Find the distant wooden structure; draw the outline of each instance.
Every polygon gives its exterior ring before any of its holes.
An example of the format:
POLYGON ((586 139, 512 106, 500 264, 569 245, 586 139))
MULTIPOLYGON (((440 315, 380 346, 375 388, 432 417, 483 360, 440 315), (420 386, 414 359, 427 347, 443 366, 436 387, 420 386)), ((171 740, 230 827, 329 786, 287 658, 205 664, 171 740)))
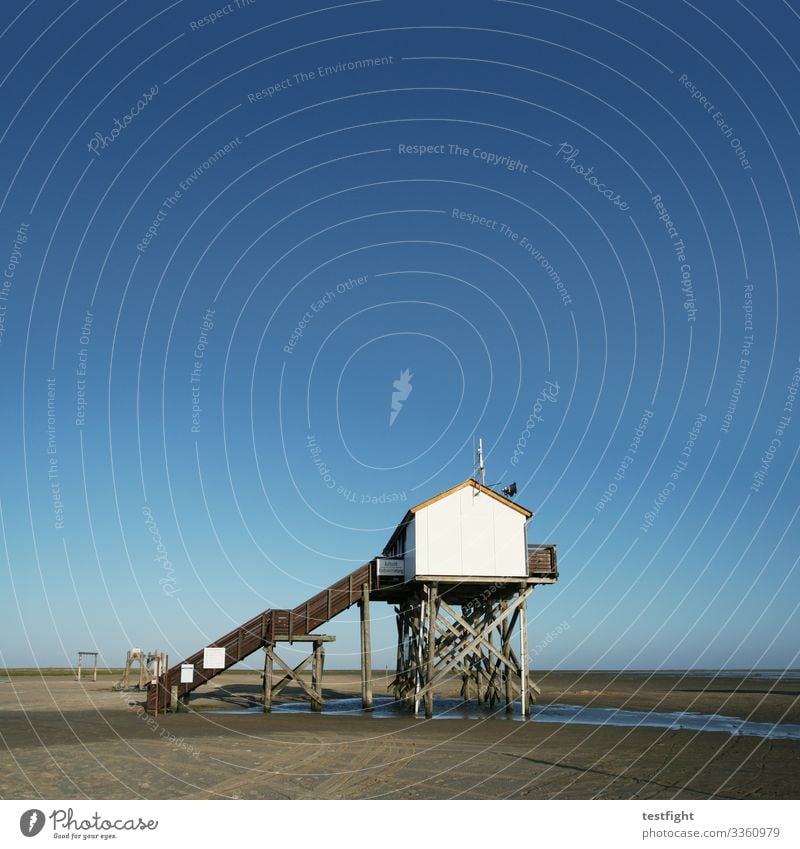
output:
POLYGON ((131 689, 131 675, 135 666, 139 665, 136 674, 139 679, 132 685, 137 690, 142 691, 155 679, 164 673, 167 667, 167 655, 159 651, 152 651, 146 652, 139 648, 133 648, 127 652, 125 665, 121 679, 113 689, 127 691, 131 689))
POLYGON ((78 651, 78 661, 76 669, 76 673, 77 681, 81 681, 84 658, 89 657, 93 658, 92 677, 93 682, 97 680, 97 666, 99 653, 95 651, 78 651))
POLYGON ((291 610, 266 610, 167 671, 158 685, 148 687, 148 711, 159 705, 178 711, 192 691, 261 648, 265 652, 263 687, 264 710, 269 712, 274 698, 287 686, 295 683, 308 698, 313 711, 323 708, 321 681, 324 662, 324 644, 334 638, 311 633, 354 604, 360 607, 361 697, 363 709, 373 708, 369 603, 384 602, 395 606, 398 635, 395 676, 389 685, 396 697, 417 712, 423 705, 426 716, 432 716, 434 692, 447 681, 460 680, 462 697, 494 705, 502 701, 508 711, 519 697, 523 715, 528 715, 536 688, 529 678, 527 602, 536 586, 555 583, 558 577, 556 545, 528 544, 526 527, 533 513, 472 478, 408 510, 380 555, 291 610), (291 666, 277 655, 276 643, 311 643, 312 651, 301 663, 291 666), (310 683, 303 677, 310 664, 310 683), (218 652, 212 664, 208 652, 218 652))

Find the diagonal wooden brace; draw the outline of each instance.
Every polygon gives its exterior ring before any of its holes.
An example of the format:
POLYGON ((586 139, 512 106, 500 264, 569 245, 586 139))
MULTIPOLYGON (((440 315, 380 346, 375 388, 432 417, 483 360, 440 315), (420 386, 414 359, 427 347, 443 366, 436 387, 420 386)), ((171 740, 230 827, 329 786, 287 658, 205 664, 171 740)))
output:
MULTIPOLYGON (((477 636, 478 630, 472 626, 451 607, 444 601, 440 599, 440 606, 445 609, 450 616, 461 626, 464 631, 468 633, 473 637, 477 636)), ((492 653, 501 661, 507 665, 507 660, 493 643, 487 642, 485 644, 492 653)), ((512 619, 508 629, 509 633, 513 631, 517 616, 515 615, 512 619)), ((518 615, 518 610, 514 612, 518 615)), ((491 620, 494 622, 498 620, 491 620)), ((450 630, 456 630, 451 628, 450 630)))
POLYGON ((531 589, 525 588, 517 597, 503 612, 483 626, 479 631, 467 625, 471 638, 465 641, 456 653, 437 669, 431 680, 425 682, 417 695, 417 699, 425 693, 432 690, 463 658, 478 646, 485 647, 499 656, 500 660, 505 664, 505 659, 502 655, 487 638, 489 634, 515 613, 526 601, 531 589))
POLYGON ((272 696, 274 697, 279 693, 293 680, 314 702, 321 703, 321 696, 311 688, 298 674, 304 667, 314 660, 315 653, 313 652, 299 664, 293 668, 281 659, 273 649, 269 647, 264 648, 274 663, 278 664, 287 673, 272 688, 272 696))

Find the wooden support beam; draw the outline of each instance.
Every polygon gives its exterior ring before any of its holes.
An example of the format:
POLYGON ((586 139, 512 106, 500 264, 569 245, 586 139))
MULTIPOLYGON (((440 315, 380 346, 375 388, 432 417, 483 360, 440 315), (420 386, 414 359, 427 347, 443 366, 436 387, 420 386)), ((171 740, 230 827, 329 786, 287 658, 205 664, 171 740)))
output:
POLYGON ((312 667, 312 684, 311 688, 312 694, 311 711, 321 711, 322 707, 322 668, 324 652, 324 643, 317 641, 314 645, 312 667))
POLYGON ((426 688, 433 687, 441 681, 447 673, 459 663, 462 659, 479 645, 483 647, 490 647, 497 654, 495 647, 486 639, 491 632, 500 626, 503 621, 513 614, 520 601, 519 597, 503 612, 487 624, 483 625, 482 629, 469 639, 464 641, 462 646, 453 658, 452 658, 438 670, 431 681, 426 684, 426 688))
POLYGON ((396 658, 396 671, 395 678, 391 685, 396 699, 400 698, 400 682, 403 669, 403 650, 405 633, 404 629, 405 613, 401 611, 401 607, 396 607, 396 623, 398 635, 396 658))
POLYGON ((271 651, 267 650, 272 648, 271 644, 264 644, 264 650, 265 654, 264 665, 263 690, 263 708, 264 712, 271 712, 273 682, 273 660, 271 651))
MULTIPOLYGON (((278 695, 294 680, 291 675, 285 673, 277 682, 272 684, 272 696, 273 700, 278 695)), ((313 651, 291 670, 299 675, 309 664, 313 662, 313 651)), ((273 683, 275 677, 273 672, 273 683)), ((277 658, 277 654, 274 656, 277 658)))
POLYGON ((528 641, 527 598, 533 588, 522 586, 520 594, 520 656, 519 663, 521 670, 521 711, 524 718, 530 716, 529 671, 528 641))
MULTIPOLYGON (((434 670, 436 650, 436 623, 438 615, 437 590, 437 584, 433 583, 428 586, 427 613, 427 641, 425 663, 425 682, 428 686, 432 681, 434 674, 434 670)), ((429 687, 425 694, 425 712, 426 718, 433 718, 433 688, 429 687)))
POLYGON ((370 599, 369 584, 365 582, 362 586, 362 595, 360 603, 361 637, 361 672, 362 694, 362 708, 366 710, 372 709, 373 705, 372 671, 371 660, 370 610, 369 609, 370 599))
POLYGON ((422 651, 423 651, 421 639, 422 625, 425 615, 425 601, 424 598, 420 600, 412 619, 412 633, 414 638, 412 658, 414 675, 414 713, 418 714, 421 696, 422 686, 422 668, 423 660, 422 651))
POLYGON ((272 648, 268 646, 265 649, 272 658, 272 660, 284 670, 285 674, 281 681, 273 687, 273 697, 291 681, 295 682, 313 701, 317 701, 317 695, 311 688, 297 673, 304 667, 314 658, 315 652, 294 668, 289 667, 272 648))
MULTIPOLYGON (((444 609, 463 629, 473 636, 477 635, 479 626, 475 627, 469 623, 447 604, 444 600, 440 599, 440 607, 444 609)), ((489 651, 493 653, 497 659, 506 662, 505 656, 490 642, 485 644, 489 651)), ((491 617, 489 617, 489 623, 495 620, 491 617)))
MULTIPOLYGON (((508 620, 503 623, 501 636, 504 661, 505 665, 503 671, 503 675, 505 687, 505 698, 506 712, 511 712, 513 708, 513 698, 512 679, 511 672, 513 668, 511 660, 511 650, 510 641, 512 630, 509 626, 508 620)), ((500 605, 507 606, 507 602, 503 601, 500 605)))

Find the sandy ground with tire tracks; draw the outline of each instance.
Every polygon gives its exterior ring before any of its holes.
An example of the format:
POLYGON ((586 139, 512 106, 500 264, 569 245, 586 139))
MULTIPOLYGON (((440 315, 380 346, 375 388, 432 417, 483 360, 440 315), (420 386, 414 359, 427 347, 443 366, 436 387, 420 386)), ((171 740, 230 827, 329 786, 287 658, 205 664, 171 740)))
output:
MULTIPOLYGON (((98 682, 77 682, 70 676, 11 673, 0 677, 0 798, 62 799, 99 798, 547 798, 800 798, 800 741, 762 739, 717 733, 478 719, 377 718, 363 715, 271 714, 226 715, 212 709, 244 707, 257 701, 258 673, 226 673, 204 688, 191 703, 193 712, 147 719, 136 705, 142 696, 111 691, 117 675, 101 674, 98 682)), ((800 683, 797 679, 644 677, 609 673, 541 673, 539 703, 563 703, 645 710, 719 713, 760 722, 800 723, 800 683)), ((326 672, 326 696, 334 698, 358 693, 358 673, 326 672)), ((376 695, 385 694, 383 674, 375 679, 376 695)))

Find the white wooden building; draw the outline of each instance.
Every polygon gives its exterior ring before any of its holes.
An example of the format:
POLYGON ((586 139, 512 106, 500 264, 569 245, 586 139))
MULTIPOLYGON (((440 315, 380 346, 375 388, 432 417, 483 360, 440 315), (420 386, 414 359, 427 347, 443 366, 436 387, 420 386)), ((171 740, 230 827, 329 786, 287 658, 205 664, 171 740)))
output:
POLYGON ((527 522, 533 516, 532 512, 474 480, 470 479, 410 509, 392 535, 378 561, 378 573, 381 578, 401 577, 405 581, 446 580, 461 579, 526 578, 529 574, 529 556, 527 538, 527 522))

